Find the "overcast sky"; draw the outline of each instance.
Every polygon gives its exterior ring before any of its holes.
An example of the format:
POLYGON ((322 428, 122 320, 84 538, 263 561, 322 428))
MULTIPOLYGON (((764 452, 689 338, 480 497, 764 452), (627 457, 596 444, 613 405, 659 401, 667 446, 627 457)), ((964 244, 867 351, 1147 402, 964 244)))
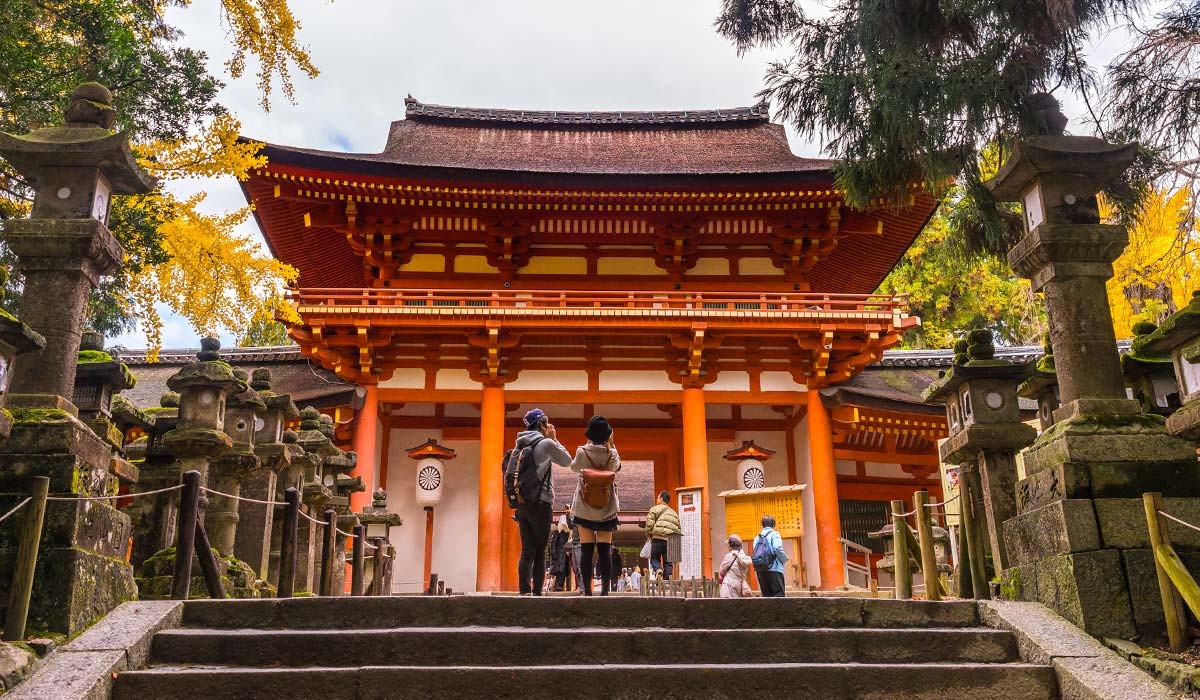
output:
MULTIPOLYGON (((405 96, 411 94, 425 103, 523 109, 624 110, 720 108, 754 104, 767 61, 782 54, 758 52, 739 58, 734 48, 712 30, 719 0, 404 0, 290 0, 302 27, 301 36, 322 74, 314 80, 296 74, 296 105, 276 93, 269 114, 260 109, 253 63, 240 81, 229 80, 220 100, 242 120, 244 135, 274 143, 334 150, 372 152, 382 149, 390 121, 403 117, 405 96)), ((223 76, 229 45, 216 0, 197 0, 188 8, 171 10, 168 19, 186 33, 185 43, 208 52, 212 73, 223 76)), ((210 181, 183 190, 206 189, 212 210, 225 210, 245 204, 239 188, 233 181, 210 181)), ((196 332, 182 319, 165 313, 164 343, 168 347, 196 346, 196 332)), ((1094 49, 1099 60, 1115 53, 1125 41, 1108 37, 1094 49)), ((793 136, 793 149, 800 155, 819 156, 819 143, 800 142, 793 136)), ((137 332, 112 341, 132 348, 145 347, 145 335, 137 332)), ((246 230, 259 235, 251 221, 246 230)))

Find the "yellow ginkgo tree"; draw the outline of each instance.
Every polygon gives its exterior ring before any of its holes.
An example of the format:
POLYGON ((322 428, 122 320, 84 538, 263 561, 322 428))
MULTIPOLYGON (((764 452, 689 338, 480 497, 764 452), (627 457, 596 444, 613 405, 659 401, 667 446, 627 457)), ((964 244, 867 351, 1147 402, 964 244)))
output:
MULTIPOLYGON (((1136 218, 1128 229, 1129 245, 1114 263, 1114 275, 1106 285, 1117 338, 1131 337, 1133 325, 1142 320, 1157 322, 1187 302, 1193 290, 1200 285, 1200 239, 1196 230, 1188 225, 1189 193, 1185 187, 1174 191, 1159 188, 1150 191, 1141 203, 1136 218)), ((1108 216, 1107 207, 1102 205, 1102 215, 1108 216)))

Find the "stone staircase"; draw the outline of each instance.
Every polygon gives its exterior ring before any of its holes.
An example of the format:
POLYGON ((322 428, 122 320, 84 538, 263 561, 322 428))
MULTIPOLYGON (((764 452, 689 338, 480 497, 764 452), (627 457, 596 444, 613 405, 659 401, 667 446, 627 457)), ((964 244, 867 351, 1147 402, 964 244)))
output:
POLYGON ((572 700, 690 698, 796 699, 893 698, 905 700, 962 697, 974 700, 1048 700, 1059 697, 1051 667, 1020 663, 1013 633, 982 626, 973 602, 909 602, 839 598, 766 599, 534 598, 470 596, 446 598, 392 597, 187 602, 182 628, 159 631, 153 639, 149 667, 118 674, 114 694, 116 700, 274 698, 340 700, 415 698, 548 698, 572 700))

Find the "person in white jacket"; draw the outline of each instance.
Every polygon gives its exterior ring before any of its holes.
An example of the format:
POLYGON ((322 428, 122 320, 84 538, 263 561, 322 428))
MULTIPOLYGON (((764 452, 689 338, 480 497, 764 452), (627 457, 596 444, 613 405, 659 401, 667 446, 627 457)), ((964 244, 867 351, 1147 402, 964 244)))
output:
POLYGON ((737 534, 730 534, 727 540, 729 551, 721 563, 718 572, 721 583, 720 598, 740 598, 748 593, 747 576, 752 564, 752 558, 743 551, 743 541, 737 534))
MULTIPOLYGON (((585 480, 582 473, 570 508, 580 536, 582 577, 587 584, 591 584, 594 560, 602 581, 600 595, 608 596, 611 580, 611 545, 613 534, 618 528, 619 503, 614 482, 611 486, 611 490, 603 505, 589 504, 583 495, 585 480)), ((619 455, 612 441, 613 430, 606 419, 600 416, 592 416, 585 431, 588 443, 579 447, 569 467, 578 474, 586 469, 618 473, 621 467, 619 455)), ((583 585, 583 593, 589 597, 592 593, 590 585, 583 585)))

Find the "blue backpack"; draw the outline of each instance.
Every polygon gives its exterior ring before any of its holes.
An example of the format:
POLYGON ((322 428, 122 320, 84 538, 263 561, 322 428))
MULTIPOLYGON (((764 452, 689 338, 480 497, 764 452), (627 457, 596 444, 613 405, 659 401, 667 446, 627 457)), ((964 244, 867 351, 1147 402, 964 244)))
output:
POLYGON ((769 532, 768 534, 759 536, 754 546, 752 554, 752 564, 757 572, 765 572, 769 570, 775 559, 775 554, 769 543, 769 532))

